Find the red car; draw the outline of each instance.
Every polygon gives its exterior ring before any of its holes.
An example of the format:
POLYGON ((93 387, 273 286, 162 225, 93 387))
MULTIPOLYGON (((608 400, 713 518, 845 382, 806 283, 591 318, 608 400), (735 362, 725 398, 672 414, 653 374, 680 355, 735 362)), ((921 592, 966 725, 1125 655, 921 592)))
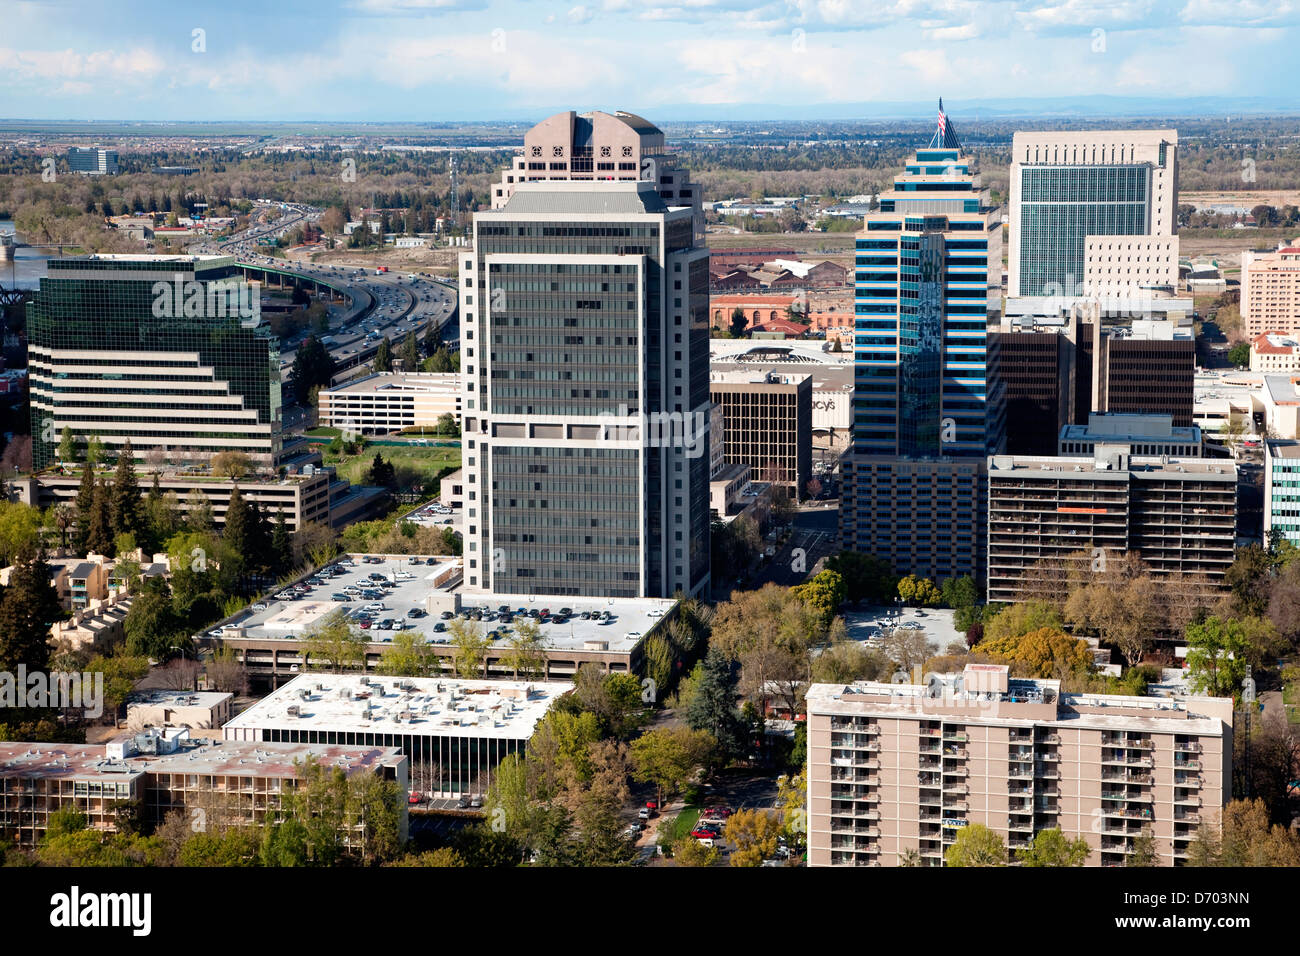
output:
POLYGON ((650 810, 657 810, 659 807, 657 800, 646 800, 645 807, 650 810))
POLYGON ((710 838, 715 839, 720 837, 721 831, 718 826, 711 824, 699 824, 691 832, 691 836, 698 839, 710 838))
POLYGON ((417 805, 423 802, 423 796, 417 792, 411 792, 408 797, 408 804, 413 805, 417 805))

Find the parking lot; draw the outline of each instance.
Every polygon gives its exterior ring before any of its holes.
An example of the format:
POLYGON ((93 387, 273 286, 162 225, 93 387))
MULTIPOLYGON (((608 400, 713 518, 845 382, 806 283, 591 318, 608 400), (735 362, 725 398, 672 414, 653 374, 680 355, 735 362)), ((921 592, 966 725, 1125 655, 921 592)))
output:
POLYGON ((537 621, 547 647, 582 650, 598 644, 603 651, 628 653, 665 619, 676 603, 669 599, 612 599, 465 593, 439 584, 456 578, 456 560, 448 557, 351 555, 333 562, 302 582, 251 606, 246 613, 207 635, 214 638, 300 639, 331 612, 342 609, 372 643, 389 643, 398 632, 415 631, 429 644, 451 644, 449 625, 455 616, 474 621, 502 644, 522 616, 537 621))
POLYGON ((936 609, 902 608, 881 606, 846 611, 843 615, 849 639, 864 642, 870 646, 877 647, 881 645, 884 631, 892 627, 917 629, 924 633, 929 642, 932 653, 940 653, 952 642, 964 642, 964 635, 954 627, 954 612, 950 609, 936 609))

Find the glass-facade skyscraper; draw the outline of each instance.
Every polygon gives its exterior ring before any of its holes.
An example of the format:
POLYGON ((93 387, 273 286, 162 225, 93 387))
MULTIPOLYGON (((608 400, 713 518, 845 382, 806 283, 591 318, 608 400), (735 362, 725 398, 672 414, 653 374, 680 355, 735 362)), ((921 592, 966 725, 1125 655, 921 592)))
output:
POLYGON ((978 573, 985 456, 1001 449, 1005 409, 997 379, 996 339, 988 333, 990 311, 998 311, 1002 247, 1000 210, 993 206, 941 105, 939 127, 929 146, 917 151, 856 238, 853 445, 845 460, 840 532, 843 547, 889 560, 897 571, 940 579, 978 573))
POLYGON ((95 255, 52 259, 28 310, 29 364, 34 467, 39 470, 55 463, 64 428, 79 438, 99 437, 111 461, 128 438, 137 457, 161 448, 169 460, 203 464, 216 451, 244 451, 260 468, 277 465, 280 453, 281 390, 278 341, 261 321, 258 293, 245 282, 234 258, 227 256, 95 255))

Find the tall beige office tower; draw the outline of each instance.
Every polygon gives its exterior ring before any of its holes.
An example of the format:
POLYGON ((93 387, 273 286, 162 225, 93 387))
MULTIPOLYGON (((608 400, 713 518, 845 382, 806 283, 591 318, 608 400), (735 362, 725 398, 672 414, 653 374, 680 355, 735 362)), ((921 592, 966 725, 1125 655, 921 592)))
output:
POLYGON ((663 131, 647 120, 632 113, 595 111, 581 114, 567 110, 541 121, 526 133, 523 149, 493 188, 492 209, 502 209, 518 183, 542 181, 650 181, 668 206, 690 206, 696 238, 703 239, 702 189, 689 181, 689 171, 678 167, 674 156, 668 152, 663 131))
POLYGON ((1015 133, 1011 151, 1008 298, 1095 298, 1107 303, 1171 294, 1176 287, 1179 247, 1177 233, 1177 130, 1058 131, 1015 133))

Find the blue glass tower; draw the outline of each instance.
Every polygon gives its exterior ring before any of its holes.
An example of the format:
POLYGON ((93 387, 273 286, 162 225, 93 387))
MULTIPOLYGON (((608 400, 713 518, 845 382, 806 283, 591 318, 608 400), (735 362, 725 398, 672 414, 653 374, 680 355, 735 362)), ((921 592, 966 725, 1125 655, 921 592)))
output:
POLYGON ((845 548, 889 559, 897 571, 940 579, 964 575, 979 576, 983 477, 986 456, 1002 450, 1005 409, 997 379, 996 340, 988 333, 989 313, 999 311, 1002 257, 1001 214, 971 169, 971 161, 940 104, 938 126, 928 147, 918 150, 857 236, 855 283, 855 386, 852 447, 845 460, 840 537, 845 548))

